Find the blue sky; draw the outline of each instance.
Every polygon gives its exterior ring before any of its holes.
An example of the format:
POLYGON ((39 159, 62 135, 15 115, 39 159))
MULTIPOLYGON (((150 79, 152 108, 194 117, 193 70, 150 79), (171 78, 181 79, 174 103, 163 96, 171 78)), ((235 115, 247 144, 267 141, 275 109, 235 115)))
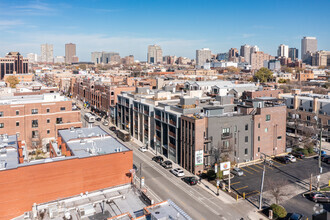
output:
POLYGON ((318 49, 330 50, 330 19, 329 12, 330 0, 307 1, 303 0, 270 0, 230 1, 220 0, 214 1, 200 0, 196 1, 174 0, 161 1, 155 0, 115 0, 66 0, 41 1, 17 0, 0 0, 0 58, 10 51, 19 51, 24 54, 32 52, 40 54, 40 44, 49 43, 54 45, 54 56, 64 55, 64 44, 71 42, 77 44, 77 54, 81 61, 89 61, 91 51, 117 51, 122 56, 133 54, 137 60, 146 60, 147 44, 160 44, 164 55, 174 55, 194 58, 196 49, 207 47, 211 49, 213 53, 226 52, 232 47, 238 48, 245 43, 259 46, 262 51, 275 55, 278 45, 282 43, 300 49, 300 41, 303 36, 315 36, 318 40, 318 49))

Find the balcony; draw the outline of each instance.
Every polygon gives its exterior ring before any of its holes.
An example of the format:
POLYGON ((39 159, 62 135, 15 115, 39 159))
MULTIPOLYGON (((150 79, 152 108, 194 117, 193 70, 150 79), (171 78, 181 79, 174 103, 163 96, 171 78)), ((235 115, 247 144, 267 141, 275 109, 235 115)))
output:
POLYGON ((129 103, 126 102, 125 105, 127 107, 129 107, 129 103))
POLYGON ((227 139, 233 138, 232 137, 232 133, 224 133, 221 135, 221 139, 224 139, 222 140, 227 139))
POLYGON ((144 110, 144 114, 149 115, 149 111, 144 110))
POLYGON ((171 125, 176 126, 176 121, 170 119, 169 122, 171 125))
POLYGON ((156 135, 156 139, 159 141, 161 141, 161 138, 157 136, 156 135))
POLYGON ((176 149, 176 146, 174 144, 170 143, 169 142, 169 146, 172 148, 176 149))
POLYGON ((144 124, 148 125, 148 120, 144 120, 144 124))
POLYGON ((138 107, 134 106, 134 110, 138 111, 138 107))
POLYGON ((161 127, 157 125, 156 126, 156 130, 157 130, 161 131, 161 127))
POLYGON ((169 131, 169 135, 174 138, 176 138, 176 134, 173 132, 169 131))
POLYGON ((155 118, 159 120, 161 120, 161 116, 159 115, 155 115, 155 118))
POLYGON ((212 139, 210 138, 205 138, 204 140, 204 144, 207 144, 212 142, 212 139))

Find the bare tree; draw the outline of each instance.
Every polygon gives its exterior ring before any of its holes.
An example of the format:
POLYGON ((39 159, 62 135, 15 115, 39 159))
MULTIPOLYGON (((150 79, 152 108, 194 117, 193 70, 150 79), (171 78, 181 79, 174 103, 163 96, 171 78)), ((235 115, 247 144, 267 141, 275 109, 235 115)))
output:
POLYGON ((282 197, 288 194, 284 191, 284 187, 287 183, 287 181, 283 179, 267 179, 265 182, 265 187, 266 191, 267 191, 273 196, 275 200, 275 204, 279 204, 282 200, 282 197))

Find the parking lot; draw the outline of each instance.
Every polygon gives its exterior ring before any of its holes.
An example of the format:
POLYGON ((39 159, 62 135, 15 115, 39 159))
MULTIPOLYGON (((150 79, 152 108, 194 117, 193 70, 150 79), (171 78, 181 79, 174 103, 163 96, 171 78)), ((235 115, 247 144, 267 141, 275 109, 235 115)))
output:
MULTIPOLYGON (((278 184, 281 186, 285 186, 289 184, 293 184, 302 189, 302 191, 308 191, 310 182, 309 181, 311 174, 314 176, 313 181, 313 186, 316 187, 316 176, 319 172, 318 164, 318 160, 315 158, 306 158, 304 159, 297 159, 297 162, 293 163, 285 164, 279 163, 281 162, 273 161, 273 166, 266 165, 265 173, 264 188, 264 192, 269 190, 278 184)), ((256 200, 256 196, 260 195, 260 190, 263 168, 263 164, 256 164, 240 168, 244 171, 244 176, 235 176, 231 181, 231 188, 235 191, 240 195, 243 196, 243 192, 247 199, 254 197, 253 201, 256 200)), ((330 172, 330 165, 328 164, 322 163, 323 173, 330 172)))

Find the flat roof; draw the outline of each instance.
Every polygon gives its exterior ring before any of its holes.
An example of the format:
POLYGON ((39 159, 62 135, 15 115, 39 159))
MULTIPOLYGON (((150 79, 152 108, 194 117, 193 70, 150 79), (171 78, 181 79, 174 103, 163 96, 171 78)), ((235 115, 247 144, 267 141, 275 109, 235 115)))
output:
POLYGON ((47 102, 48 102, 69 101, 70 99, 64 96, 62 96, 58 93, 44 93, 46 94, 38 95, 33 95, 5 96, 1 96, 0 99, 0 105, 20 104, 38 103, 47 102))
POLYGON ((63 139, 63 140, 71 150, 74 156, 80 158, 99 155, 108 154, 126 151, 130 151, 130 149, 128 148, 98 126, 94 127, 86 128, 74 128, 66 130, 60 130, 59 134, 63 139))
POLYGON ((162 220, 163 219, 167 219, 186 220, 192 220, 192 218, 188 215, 172 201, 170 199, 168 200, 163 202, 146 208, 151 214, 153 217, 152 219, 162 220))

